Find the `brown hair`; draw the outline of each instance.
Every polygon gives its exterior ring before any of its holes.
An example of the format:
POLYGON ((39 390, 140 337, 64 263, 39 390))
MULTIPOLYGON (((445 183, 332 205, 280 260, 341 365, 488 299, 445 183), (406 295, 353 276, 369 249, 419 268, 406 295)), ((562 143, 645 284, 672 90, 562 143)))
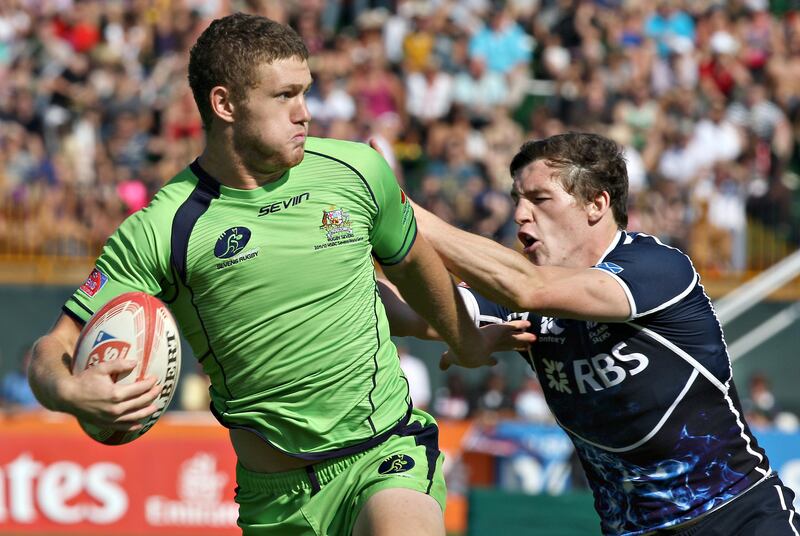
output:
POLYGON ((216 86, 224 86, 230 91, 232 98, 241 101, 245 96, 245 90, 256 86, 256 68, 263 63, 271 63, 276 60, 296 57, 306 60, 310 54, 302 39, 292 28, 261 16, 236 13, 213 21, 199 37, 190 52, 188 78, 205 130, 210 127, 213 116, 209 101, 210 90, 216 86))
POLYGON ((628 176, 622 148, 610 139, 595 134, 570 132, 524 143, 509 165, 512 177, 529 164, 537 160, 544 160, 547 165, 559 171, 559 177, 565 191, 580 200, 589 203, 598 194, 603 191, 608 192, 614 219, 620 229, 625 229, 627 225, 628 176))

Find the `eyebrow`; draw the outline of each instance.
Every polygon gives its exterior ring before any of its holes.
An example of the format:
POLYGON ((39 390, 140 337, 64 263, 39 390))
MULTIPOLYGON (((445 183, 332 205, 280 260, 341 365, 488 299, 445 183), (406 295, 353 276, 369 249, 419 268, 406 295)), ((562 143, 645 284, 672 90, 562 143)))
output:
POLYGON ((525 196, 525 197, 541 195, 543 194, 548 195, 552 195, 554 190, 547 188, 542 188, 538 187, 528 191, 521 192, 514 186, 511 187, 510 194, 513 197, 518 197, 525 196))
POLYGON ((307 91, 313 85, 314 81, 313 79, 307 84, 287 84, 279 87, 274 90, 278 93, 282 93, 288 91, 293 91, 300 92, 307 91))

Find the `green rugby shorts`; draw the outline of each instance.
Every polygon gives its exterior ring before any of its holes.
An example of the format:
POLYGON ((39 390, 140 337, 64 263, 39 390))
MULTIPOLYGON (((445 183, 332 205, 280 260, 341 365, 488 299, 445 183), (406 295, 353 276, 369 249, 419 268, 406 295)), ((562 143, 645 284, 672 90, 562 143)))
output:
POLYGON ((350 535, 358 514, 368 499, 380 490, 395 488, 413 489, 432 496, 444 511, 446 491, 442 467, 444 457, 438 447, 438 428, 433 417, 420 410, 414 409, 407 425, 382 443, 363 452, 323 461, 300 469, 271 474, 252 472, 237 464, 237 482, 236 501, 239 505, 239 524, 245 536, 337 536, 350 535))

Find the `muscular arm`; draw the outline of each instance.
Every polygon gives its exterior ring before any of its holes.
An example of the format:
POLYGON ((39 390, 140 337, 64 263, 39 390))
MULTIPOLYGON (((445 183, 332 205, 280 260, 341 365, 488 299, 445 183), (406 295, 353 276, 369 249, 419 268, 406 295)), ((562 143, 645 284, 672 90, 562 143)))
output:
POLYGON ((69 413, 82 420, 120 430, 134 430, 140 427, 138 421, 154 413, 157 408, 152 404, 162 388, 155 384, 156 378, 152 377, 127 385, 116 385, 114 378, 125 375, 135 368, 137 362, 125 360, 99 364, 75 375, 71 374, 72 354, 82 327, 69 316, 62 314, 50 332, 39 339, 34 345, 32 358, 28 373, 30 385, 39 402, 48 409, 69 413))
POLYGON ((404 301, 400 295, 399 291, 391 282, 379 279, 378 284, 381 299, 389 322, 391 334, 398 337, 412 336, 420 339, 439 340, 439 336, 431 326, 404 301))
POLYGON ((459 296, 450 276, 433 249, 422 236, 418 236, 408 253, 400 263, 383 267, 385 275, 400 291, 407 302, 448 344, 467 366, 478 366, 494 362, 487 357, 491 347, 477 329, 471 319, 459 296))
POLYGON ((471 286, 491 300, 517 311, 533 311, 548 316, 603 321, 620 321, 630 318, 630 306, 624 290, 609 274, 599 270, 535 266, 519 253, 483 237, 457 229, 421 207, 414 205, 418 225, 449 270, 458 275, 471 286))

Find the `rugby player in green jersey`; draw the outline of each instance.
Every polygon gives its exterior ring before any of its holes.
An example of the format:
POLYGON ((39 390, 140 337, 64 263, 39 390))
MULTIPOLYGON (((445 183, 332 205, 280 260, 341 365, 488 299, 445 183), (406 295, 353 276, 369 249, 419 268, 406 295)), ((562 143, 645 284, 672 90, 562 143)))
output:
POLYGON ((134 363, 124 361, 104 363, 73 376, 70 372, 71 355, 81 327, 93 313, 118 294, 134 290, 154 294, 167 302, 211 381, 212 412, 229 431, 237 457, 239 523, 245 534, 271 535, 318 534, 443 534, 444 483, 435 421, 412 407, 376 282, 373 256, 406 299, 451 347, 466 367, 492 363, 491 351, 509 342, 523 322, 479 332, 472 324, 441 261, 417 231, 413 210, 382 157, 365 144, 305 137, 310 119, 304 97, 312 82, 306 46, 293 30, 263 17, 237 14, 214 21, 200 36, 190 55, 189 80, 206 130, 206 146, 200 157, 166 184, 147 207, 128 218, 108 240, 87 283, 69 299, 53 329, 37 342, 29 375, 34 392, 45 406, 106 427, 132 431, 139 420, 152 414, 160 388, 152 377, 127 386, 116 386, 111 377, 132 370, 134 363))

